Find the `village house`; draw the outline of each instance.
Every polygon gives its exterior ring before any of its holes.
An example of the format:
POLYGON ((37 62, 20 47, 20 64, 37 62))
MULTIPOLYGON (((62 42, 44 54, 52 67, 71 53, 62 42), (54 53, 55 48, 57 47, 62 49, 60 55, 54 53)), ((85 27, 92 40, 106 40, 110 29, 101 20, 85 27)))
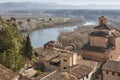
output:
POLYGON ((102 76, 103 80, 120 80, 120 62, 118 61, 109 61, 105 63, 102 68, 102 76))
POLYGON ((120 52, 120 30, 117 29, 113 27, 108 24, 108 19, 104 16, 100 17, 99 18, 99 25, 95 27, 94 26, 94 30, 93 32, 89 34, 89 39, 88 43, 84 45, 81 51, 82 56, 83 58, 92 60, 101 61, 114 60, 114 61, 119 57, 120 53, 119 50, 120 52))
POLYGON ((0 80, 30 80, 32 79, 27 79, 29 78, 23 76, 19 74, 14 72, 11 70, 0 64, 0 80))
MULTIPOLYGON (((61 80, 120 80, 120 65, 119 58, 120 52, 119 54, 120 48, 120 31, 117 29, 109 25, 106 17, 102 16, 103 17, 99 17, 99 25, 95 27, 93 32, 89 34, 89 39, 88 43, 83 46, 81 50, 81 54, 76 53, 70 50, 74 50, 75 47, 73 45, 69 50, 67 46, 67 49, 60 44, 59 46, 55 46, 54 43, 56 42, 52 41, 51 41, 45 44, 43 49, 41 50, 40 48, 40 52, 41 54, 39 56, 38 63, 41 65, 38 67, 43 67, 40 69, 44 69, 45 73, 35 78, 35 80, 51 80, 49 79, 55 80, 59 80, 58 77, 61 80), (61 79, 60 77, 61 75, 61 79)), ((36 50, 39 52, 39 49, 36 50)))
POLYGON ((46 72, 44 73, 34 79, 35 80, 66 80, 66 78, 59 72, 55 70, 56 71, 46 72))
POLYGON ((93 70, 92 68, 84 65, 77 65, 70 67, 62 71, 61 74, 63 74, 66 78, 66 80, 91 80, 92 79, 92 75, 94 71, 93 70))
POLYGON ((93 69, 87 66, 83 65, 77 65, 70 67, 66 69, 65 69, 62 71, 61 72, 56 70, 48 72, 46 72, 35 78, 32 80, 91 80, 92 79, 93 69))
POLYGON ((0 76, 0 80, 18 80, 19 77, 20 76, 7 68, 0 64, 0 73, 1 71, 0 76))
POLYGON ((39 61, 38 62, 44 65, 45 72, 46 71, 60 70, 59 71, 66 69, 66 68, 77 64, 77 53, 64 50, 57 48, 50 48, 48 49, 47 47, 47 50, 44 50, 42 55, 40 56, 39 57, 39 61))

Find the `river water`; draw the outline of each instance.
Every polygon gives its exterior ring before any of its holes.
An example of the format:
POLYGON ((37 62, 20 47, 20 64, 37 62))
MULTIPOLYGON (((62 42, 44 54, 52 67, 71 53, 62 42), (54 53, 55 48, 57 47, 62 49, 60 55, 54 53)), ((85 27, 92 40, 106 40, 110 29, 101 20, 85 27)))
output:
MULTIPOLYGON (((36 30, 30 33, 29 33, 31 41, 33 48, 36 48, 41 47, 47 42, 51 40, 57 40, 58 37, 61 31, 72 31, 78 27, 77 25, 73 25, 75 26, 71 26, 59 27, 48 28, 36 30)), ((87 22, 83 25, 95 25, 95 22, 87 22)))

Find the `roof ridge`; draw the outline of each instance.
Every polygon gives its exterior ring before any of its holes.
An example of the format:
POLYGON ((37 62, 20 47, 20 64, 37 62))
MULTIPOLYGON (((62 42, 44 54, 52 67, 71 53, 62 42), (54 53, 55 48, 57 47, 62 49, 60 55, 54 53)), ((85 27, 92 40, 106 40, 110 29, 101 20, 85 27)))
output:
POLYGON ((96 29, 106 29, 111 30, 112 28, 110 25, 106 24, 101 24, 93 28, 96 29))
POLYGON ((109 29, 111 29, 111 26, 107 24, 103 24, 109 29))
POLYGON ((120 32, 120 30, 115 27, 111 27, 114 29, 120 32))

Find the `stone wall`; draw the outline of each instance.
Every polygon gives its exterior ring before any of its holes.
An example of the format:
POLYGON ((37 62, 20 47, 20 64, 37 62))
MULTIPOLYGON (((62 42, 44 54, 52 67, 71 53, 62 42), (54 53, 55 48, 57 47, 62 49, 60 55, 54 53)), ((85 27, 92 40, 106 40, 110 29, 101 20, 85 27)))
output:
POLYGON ((106 47, 107 45, 108 39, 104 37, 91 36, 89 37, 90 39, 90 44, 91 46, 102 47, 106 47))
POLYGON ((58 66, 50 65, 49 62, 44 62, 46 72, 47 71, 61 70, 60 69, 60 67, 58 66))
POLYGON ((61 56, 61 70, 66 68, 70 66, 76 65, 77 63, 77 53, 62 53, 61 56))
POLYGON ((103 17, 99 17, 99 25, 104 24, 108 24, 108 20, 104 15, 103 17))
POLYGON ((115 72, 114 74, 111 72, 109 70, 107 74, 106 71, 103 71, 103 80, 120 80, 120 75, 119 77, 118 73, 115 72))
POLYGON ((108 41, 109 43, 115 46, 115 38, 111 37, 108 39, 108 41))
POLYGON ((101 53, 90 51, 85 50, 81 50, 81 51, 83 58, 85 58, 99 61, 105 61, 109 58, 109 54, 101 53))
POLYGON ((72 66, 72 57, 68 57, 67 55, 67 57, 63 56, 61 56, 61 70, 62 70, 70 66, 72 66))

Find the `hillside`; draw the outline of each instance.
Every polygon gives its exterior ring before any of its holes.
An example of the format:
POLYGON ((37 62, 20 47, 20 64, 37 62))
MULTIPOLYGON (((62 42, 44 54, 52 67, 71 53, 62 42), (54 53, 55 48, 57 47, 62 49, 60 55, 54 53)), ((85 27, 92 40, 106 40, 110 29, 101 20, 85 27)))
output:
POLYGON ((54 3, 46 2, 7 2, 5 3, 1 3, 0 6, 0 10, 7 11, 22 10, 36 10, 43 9, 41 10, 48 9, 120 9, 120 5, 97 5, 93 4, 79 5, 74 6, 76 5, 67 5, 54 3))

